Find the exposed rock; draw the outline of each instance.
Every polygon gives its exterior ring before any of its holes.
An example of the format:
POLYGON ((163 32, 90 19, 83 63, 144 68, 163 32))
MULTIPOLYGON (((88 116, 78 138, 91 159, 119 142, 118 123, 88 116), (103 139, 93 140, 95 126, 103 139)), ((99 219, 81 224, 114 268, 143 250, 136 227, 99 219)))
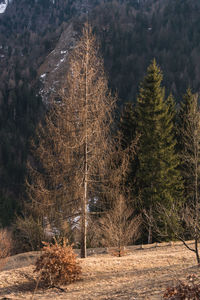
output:
POLYGON ((58 93, 59 90, 65 80, 65 76, 67 72, 68 66, 68 56, 70 51, 74 46, 76 42, 77 32, 76 33, 71 23, 63 32, 57 44, 55 49, 47 56, 44 62, 40 67, 38 73, 42 86, 40 90, 40 94, 42 97, 44 102, 47 102, 58 93))

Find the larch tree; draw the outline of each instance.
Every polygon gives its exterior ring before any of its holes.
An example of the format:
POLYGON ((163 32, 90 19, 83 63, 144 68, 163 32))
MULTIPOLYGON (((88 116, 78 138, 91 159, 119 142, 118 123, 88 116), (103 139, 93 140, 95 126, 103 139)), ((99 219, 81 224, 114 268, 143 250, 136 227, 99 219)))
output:
POLYGON ((27 187, 29 195, 31 194, 31 204, 36 203, 35 207, 41 212, 41 207, 43 207, 43 219, 47 214, 47 207, 55 214, 62 214, 64 219, 70 218, 74 220, 73 216, 80 216, 81 225, 81 257, 86 257, 87 222, 88 206, 91 199, 97 198, 101 197, 101 193, 108 180, 106 170, 106 162, 112 147, 110 130, 112 122, 112 113, 115 106, 115 99, 109 92, 103 66, 103 61, 99 54, 98 42, 92 32, 92 28, 86 23, 83 29, 83 33, 70 55, 69 60, 69 66, 65 84, 62 88, 58 98, 53 103, 49 105, 49 110, 45 122, 46 126, 40 126, 37 142, 34 147, 33 157, 37 157, 35 163, 31 165, 27 187))
POLYGON ((134 210, 135 204, 135 200, 131 189, 127 181, 132 167, 131 163, 136 153, 136 150, 138 139, 134 138, 125 149, 123 146, 122 137, 119 132, 115 139, 114 148, 108 159, 108 178, 110 178, 107 187, 106 194, 107 202, 103 211, 99 211, 98 217, 92 219, 92 227, 95 228, 95 232, 94 237, 100 247, 105 246, 110 247, 115 247, 114 252, 121 256, 123 252, 124 246, 134 243, 140 235, 141 216, 134 210))
POLYGON ((153 219, 156 218, 156 208, 159 203, 169 208, 173 202, 178 200, 181 193, 181 180, 179 172, 177 169, 179 163, 177 155, 175 152, 175 144, 176 144, 173 132, 173 127, 172 98, 168 98, 168 102, 164 100, 164 89, 161 85, 163 76, 161 71, 154 59, 147 70, 147 74, 142 82, 136 105, 137 121, 137 129, 140 134, 138 158, 139 166, 136 174, 138 187, 140 191, 141 205, 148 215, 148 243, 152 243, 152 229, 153 219))
POLYGON ((141 223, 141 215, 135 215, 134 211, 130 204, 127 200, 127 194, 126 198, 118 191, 113 208, 105 212, 102 217, 97 220, 96 226, 97 230, 96 229, 97 234, 100 239, 103 246, 112 247, 116 247, 116 252, 119 257, 123 255, 124 247, 135 242, 139 238, 140 234, 139 228, 141 223))

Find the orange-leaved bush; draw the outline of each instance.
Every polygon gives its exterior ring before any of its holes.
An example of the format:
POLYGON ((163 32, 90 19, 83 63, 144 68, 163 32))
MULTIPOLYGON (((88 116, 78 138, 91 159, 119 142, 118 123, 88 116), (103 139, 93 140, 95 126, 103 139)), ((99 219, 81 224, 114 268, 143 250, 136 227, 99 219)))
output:
POLYGON ((77 256, 73 250, 72 245, 68 245, 68 240, 63 240, 61 244, 55 240, 55 244, 44 242, 43 252, 36 262, 36 267, 35 272, 40 272, 40 279, 44 284, 48 286, 63 285, 76 281, 80 279, 81 272, 81 268, 77 260, 77 256))
POLYGON ((4 259, 8 257, 11 253, 12 247, 12 239, 11 232, 10 232, 6 229, 0 229, 0 259, 4 259))
POLYGON ((11 232, 6 229, 0 229, 0 270, 2 270, 7 261, 8 257, 10 256, 12 251, 13 245, 12 239, 11 232))
POLYGON ((163 297, 164 299, 177 300, 183 300, 187 299, 196 300, 200 299, 200 284, 194 281, 198 280, 198 277, 194 274, 191 275, 187 277, 187 282, 179 281, 179 282, 176 286, 168 287, 165 292, 163 297))

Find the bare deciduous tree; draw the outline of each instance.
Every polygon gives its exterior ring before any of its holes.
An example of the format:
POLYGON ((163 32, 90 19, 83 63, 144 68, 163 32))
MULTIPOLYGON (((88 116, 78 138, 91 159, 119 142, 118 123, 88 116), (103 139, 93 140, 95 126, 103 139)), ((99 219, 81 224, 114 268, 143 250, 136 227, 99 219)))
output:
POLYGON ((96 226, 98 234, 103 245, 110 247, 116 247, 118 256, 121 256, 123 251, 124 246, 129 245, 127 244, 132 243, 139 238, 139 227, 141 223, 141 216, 134 216, 134 212, 130 205, 128 206, 124 197, 124 196, 119 194, 117 198, 113 208, 105 213, 98 221, 96 226))
POLYGON ((110 247, 111 246, 116 247, 118 255, 121 256, 123 251, 124 246, 134 242, 139 238, 140 233, 139 228, 141 224, 141 215, 136 215, 133 208, 135 204, 130 194, 129 188, 127 184, 127 175, 129 174, 130 164, 130 153, 134 155, 138 137, 126 149, 122 149, 120 139, 118 136, 116 147, 109 159, 110 163, 109 162, 110 167, 109 170, 111 179, 108 186, 109 192, 106 193, 109 198, 109 202, 110 206, 108 210, 103 212, 98 219, 95 220, 94 225, 98 237, 102 245, 110 247))
POLYGON ((200 218, 198 220, 195 212, 195 208, 191 205, 190 207, 182 205, 177 206, 173 205, 170 209, 167 209, 163 206, 159 206, 157 210, 159 211, 159 217, 157 220, 153 219, 153 227, 155 232, 162 238, 169 238, 168 232, 160 229, 166 225, 174 237, 174 239, 182 241, 185 247, 189 250, 195 253, 198 265, 200 263, 199 254, 198 244, 200 239, 200 218), (187 238, 194 239, 194 244, 193 246, 187 242, 187 238))
POLYGON ((52 220, 58 219, 58 221, 68 217, 69 220, 74 220, 74 215, 81 216, 81 228, 82 232, 81 237, 81 256, 86 258, 87 214, 87 207, 89 200, 94 197, 98 197, 98 193, 108 179, 106 169, 107 158, 112 147, 110 135, 110 128, 112 121, 112 112, 115 105, 115 98, 112 97, 107 86, 107 81, 103 67, 103 62, 99 54, 97 42, 90 26, 86 24, 83 30, 82 36, 72 51, 69 60, 69 67, 65 85, 60 92, 59 99, 50 105, 50 111, 45 121, 45 127, 40 126, 38 137, 38 143, 34 144, 34 154, 36 161, 29 166, 29 179, 27 182, 29 197, 36 211, 40 214, 42 209, 42 218, 52 215, 52 220), (61 218, 55 218, 56 213, 61 218))

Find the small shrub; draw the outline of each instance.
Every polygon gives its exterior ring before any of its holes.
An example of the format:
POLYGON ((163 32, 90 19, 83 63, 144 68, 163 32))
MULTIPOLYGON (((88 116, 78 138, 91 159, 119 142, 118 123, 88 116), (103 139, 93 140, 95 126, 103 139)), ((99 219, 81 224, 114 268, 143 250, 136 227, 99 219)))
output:
POLYGON ((0 269, 2 269, 5 264, 7 260, 8 256, 10 256, 12 248, 12 240, 11 233, 6 229, 0 229, 0 269))
POLYGON ((177 300, 183 300, 187 299, 196 300, 200 299, 200 284, 195 283, 196 275, 192 274, 194 275, 190 275, 187 279, 187 282, 185 283, 181 281, 176 286, 167 288, 165 292, 163 297, 164 299, 177 300))
POLYGON ((34 251, 40 250, 42 246, 42 242, 45 238, 44 230, 40 221, 36 219, 35 219, 31 216, 27 217, 23 217, 25 218, 19 217, 17 218, 15 223, 13 226, 13 232, 15 243, 15 252, 17 253, 21 252, 34 251))
POLYGON ((124 246, 122 247, 116 247, 108 248, 107 251, 110 255, 118 257, 121 257, 127 255, 128 252, 126 248, 124 246))
POLYGON ((0 259, 8 257, 10 255, 12 247, 12 240, 11 233, 6 229, 0 229, 0 259))
POLYGON ((77 256, 73 250, 72 245, 69 245, 67 240, 63 240, 62 245, 55 240, 55 244, 49 243, 44 242, 43 253, 36 262, 36 267, 35 272, 40 272, 40 278, 42 282, 46 285, 51 287, 57 285, 62 285, 70 283, 76 281, 80 279, 81 269, 77 260, 77 256))

